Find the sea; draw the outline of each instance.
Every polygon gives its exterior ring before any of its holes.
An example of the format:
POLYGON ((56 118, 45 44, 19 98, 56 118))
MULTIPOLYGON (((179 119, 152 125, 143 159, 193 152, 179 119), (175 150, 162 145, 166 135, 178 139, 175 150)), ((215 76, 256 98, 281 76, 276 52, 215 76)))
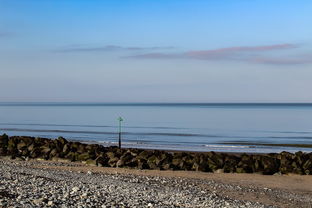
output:
POLYGON ((259 153, 281 152, 286 151, 293 152, 300 151, 312 153, 312 149, 303 145, 312 145, 312 104, 294 103, 0 103, 0 134, 6 133, 10 136, 29 136, 51 138, 63 137, 69 140, 91 143, 97 143, 106 146, 113 146, 118 144, 119 123, 121 125, 121 133, 122 147, 135 148, 192 151, 209 151, 259 153), (122 123, 118 121, 119 116, 123 118, 122 123))

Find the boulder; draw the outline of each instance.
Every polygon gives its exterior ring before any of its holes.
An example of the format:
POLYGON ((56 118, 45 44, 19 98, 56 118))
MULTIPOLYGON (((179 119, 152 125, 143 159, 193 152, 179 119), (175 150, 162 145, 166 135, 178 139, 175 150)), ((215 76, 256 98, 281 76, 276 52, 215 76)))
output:
POLYGON ((119 158, 117 157, 113 157, 115 158, 110 158, 108 162, 108 165, 111 167, 116 167, 116 165, 119 160, 119 158))
POLYGON ((38 158, 42 156, 41 149, 38 147, 34 147, 36 148, 33 148, 30 152, 29 156, 32 158, 38 158))
POLYGON ((310 159, 306 161, 302 166, 302 167, 304 174, 308 175, 312 175, 312 160, 310 159))
POLYGON ((99 166, 103 167, 108 166, 108 158, 104 156, 99 156, 95 159, 97 166, 99 166))
POLYGON ((208 152, 207 155, 207 163, 210 170, 215 171, 218 169, 222 169, 224 165, 224 162, 223 155, 219 153, 212 152, 208 152))
POLYGON ((143 150, 145 151, 140 152, 137 157, 138 159, 142 159, 146 160, 152 155, 151 152, 152 151, 143 150))
POLYGON ((132 162, 133 156, 130 152, 127 152, 121 156, 116 165, 118 166, 116 167, 120 167, 127 166, 132 162))
POLYGON ((137 166, 138 169, 149 169, 150 168, 148 164, 147 165, 147 160, 141 158, 137 159, 139 158, 136 158, 137 166))
POLYGON ((77 155, 77 160, 80 161, 86 161, 90 159, 92 159, 92 157, 88 154, 90 153, 83 153, 81 154, 77 153, 78 157, 77 155))
POLYGON ((70 151, 70 145, 69 144, 65 144, 63 147, 62 152, 64 155, 68 154, 70 151))
POLYGON ((66 156, 65 154, 65 158, 70 160, 71 161, 77 161, 78 155, 78 153, 74 152, 69 152, 66 156))
POLYGON ((92 166, 97 166, 97 164, 96 160, 88 160, 84 162, 86 163, 85 164, 92 166))
POLYGON ((106 152, 106 156, 110 159, 115 158, 116 157, 114 152, 108 151, 110 152, 106 152))
POLYGON ((279 162, 276 158, 268 156, 265 156, 261 157, 261 160, 262 164, 261 164, 263 168, 263 174, 269 175, 273 175, 275 173, 279 172, 279 166, 280 166, 279 162))
POLYGON ((61 143, 63 146, 69 142, 64 138, 62 137, 58 137, 57 141, 61 143))
POLYGON ((160 169, 160 159, 155 155, 150 156, 147 160, 147 163, 151 170, 152 169, 160 169))
POLYGON ((25 150, 23 149, 27 149, 28 146, 27 145, 24 141, 21 141, 21 142, 17 144, 17 149, 20 151, 25 150))
POLYGON ((3 156, 7 154, 7 150, 9 138, 8 135, 4 134, 1 136, 0 137, 0 156, 3 156))
POLYGON ((54 150, 53 148, 49 154, 49 158, 58 157, 60 156, 60 153, 57 149, 56 147, 54 150))
POLYGON ((239 160, 236 156, 232 156, 230 155, 226 157, 225 158, 223 169, 225 173, 232 173, 236 172, 236 168, 239 160))

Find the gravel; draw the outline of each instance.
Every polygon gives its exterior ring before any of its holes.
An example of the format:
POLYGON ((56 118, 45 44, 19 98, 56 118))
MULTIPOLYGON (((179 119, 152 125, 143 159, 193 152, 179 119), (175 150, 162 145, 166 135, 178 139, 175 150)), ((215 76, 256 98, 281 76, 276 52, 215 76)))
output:
MULTIPOLYGON (((41 164, 44 162, 36 161, 18 161, 14 160, 0 159, 0 207, 77 207, 81 208, 90 207, 116 207, 205 207, 249 207, 259 208, 262 207, 273 207, 256 202, 234 199, 218 194, 217 189, 237 190, 242 188, 238 186, 228 185, 206 180, 204 181, 185 178, 172 178, 152 176, 142 176, 127 174, 112 174, 74 171, 45 168, 33 168, 34 164, 41 164)), ((65 164, 65 166, 73 166, 73 164, 65 164)), ((265 192, 273 190, 261 190, 265 192)))

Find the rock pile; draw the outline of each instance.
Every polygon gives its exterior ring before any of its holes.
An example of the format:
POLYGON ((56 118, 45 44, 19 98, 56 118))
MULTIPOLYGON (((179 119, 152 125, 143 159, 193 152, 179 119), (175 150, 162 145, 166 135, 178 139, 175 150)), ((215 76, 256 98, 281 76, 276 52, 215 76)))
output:
POLYGON ((290 173, 312 175, 312 153, 308 153, 298 152, 294 154, 287 152, 264 154, 236 154, 209 152, 205 153, 179 152, 174 152, 155 150, 131 149, 120 149, 116 147, 106 147, 96 144, 85 144, 78 142, 71 142, 61 137, 55 140, 43 138, 25 137, 9 137, 5 134, 0 137, 0 156, 9 156, 13 159, 18 158, 25 160, 32 158, 39 158, 47 160, 62 161, 66 160, 71 161, 80 161, 89 165, 111 167, 123 167, 143 169, 172 170, 182 170, 212 172, 239 173, 258 173, 271 175, 276 173, 285 174, 290 173))

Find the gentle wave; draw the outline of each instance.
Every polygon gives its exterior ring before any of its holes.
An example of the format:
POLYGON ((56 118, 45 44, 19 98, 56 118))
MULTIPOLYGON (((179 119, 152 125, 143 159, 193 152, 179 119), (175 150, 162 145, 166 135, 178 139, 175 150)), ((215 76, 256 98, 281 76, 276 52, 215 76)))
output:
MULTIPOLYGON (((46 124, 28 123, 24 123, 26 124, 20 123, 0 123, 0 125, 13 126, 44 126, 65 127, 86 127, 103 128, 116 128, 119 126, 101 125, 89 125, 71 124, 46 124)), ((187 128, 169 127, 154 127, 130 126, 126 126, 124 128, 144 129, 187 129, 187 128)))
MULTIPOLYGON (((304 140, 308 139, 308 140, 312 139, 312 136, 265 136, 267 137, 261 136, 258 137, 254 136, 238 136, 240 135, 233 136, 205 134, 189 133, 179 133, 159 132, 122 132, 123 135, 140 136, 153 136, 186 137, 193 137, 210 138, 214 138, 233 139, 238 138, 245 139, 243 138, 252 139, 288 139, 293 140, 304 139, 304 140)), ((26 132, 49 133, 54 133, 75 134, 79 134, 102 135, 116 135, 117 133, 118 132, 110 131, 96 131, 76 130, 72 130, 50 129, 36 129, 16 128, 0 128, 1 131, 5 131, 26 132)), ((230 141, 235 142, 246 142, 248 141, 232 140, 230 141)), ((194 144, 194 141, 189 142, 194 144)), ((221 142, 223 141, 218 141, 221 142)))
POLYGON ((122 106, 139 107, 223 107, 221 108, 230 107, 241 107, 245 108, 249 107, 254 108, 254 107, 258 108, 269 107, 277 108, 286 107, 308 107, 308 108, 312 107, 312 103, 86 103, 64 102, 0 102, 0 106, 21 106, 47 107, 89 107, 114 106, 118 107, 119 106, 124 107, 122 106))
POLYGON ((203 145, 203 146, 211 148, 255 148, 255 146, 251 146, 247 145, 246 146, 240 145, 212 145, 208 144, 210 145, 203 145))
MULTIPOLYGON (((0 130, 5 131, 11 131, 30 132, 40 132, 45 133, 43 132, 58 133, 66 133, 95 134, 112 135, 116 135, 117 133, 118 132, 90 131, 70 130, 47 129, 32 129, 12 128, 0 128, 0 130)), ((151 136, 174 136, 193 137, 220 137, 222 136, 214 135, 197 134, 187 133, 167 133, 147 132, 148 133, 141 132, 122 132, 123 135, 132 135, 151 136)))

